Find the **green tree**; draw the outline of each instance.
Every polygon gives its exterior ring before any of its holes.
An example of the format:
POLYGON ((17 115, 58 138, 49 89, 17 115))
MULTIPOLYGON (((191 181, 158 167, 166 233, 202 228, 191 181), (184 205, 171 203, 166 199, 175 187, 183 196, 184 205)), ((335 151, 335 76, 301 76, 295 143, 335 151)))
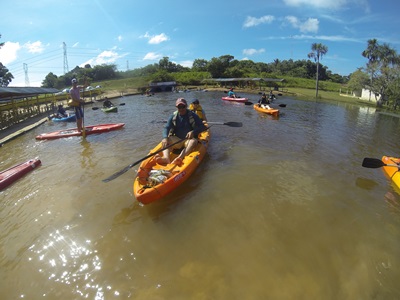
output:
POLYGON ((320 43, 313 43, 311 48, 312 50, 313 51, 308 54, 308 58, 314 58, 315 61, 317 65, 316 76, 316 99, 318 96, 319 76, 319 73, 320 61, 324 55, 328 52, 328 47, 320 43))
MULTIPOLYGON (((5 66, 0 62, 0 86, 3 87, 7 87, 14 77, 13 76, 5 66)), ((0 43, 0 49, 4 46, 4 42, 2 43, 0 43)), ((0 33, 0 37, 1 39, 1 35, 0 33)))
POLYGON ((5 66, 0 62, 0 86, 3 87, 7 87, 14 77, 13 76, 5 66))
POLYGON ((57 88, 58 78, 56 75, 51 72, 45 77, 45 79, 43 81, 41 86, 45 88, 57 88))

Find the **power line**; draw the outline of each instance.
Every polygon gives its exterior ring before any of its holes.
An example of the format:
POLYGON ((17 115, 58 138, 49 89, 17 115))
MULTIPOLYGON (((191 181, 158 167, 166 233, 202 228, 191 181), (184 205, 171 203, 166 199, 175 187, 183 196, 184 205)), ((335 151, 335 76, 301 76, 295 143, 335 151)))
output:
POLYGON ((64 56, 64 75, 69 72, 68 64, 67 55, 66 44, 67 43, 63 42, 64 56))

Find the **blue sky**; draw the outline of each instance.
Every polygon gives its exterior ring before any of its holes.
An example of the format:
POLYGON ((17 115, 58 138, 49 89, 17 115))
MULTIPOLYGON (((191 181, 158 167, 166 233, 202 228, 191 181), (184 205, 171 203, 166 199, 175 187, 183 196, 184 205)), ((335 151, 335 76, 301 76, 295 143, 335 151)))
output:
POLYGON ((209 59, 230 54, 237 60, 249 59, 255 62, 271 63, 275 60, 299 60, 306 59, 313 43, 322 43, 328 47, 328 52, 320 61, 334 73, 348 75, 366 64, 366 59, 360 55, 366 48, 368 39, 376 38, 380 44, 387 43, 399 52, 400 40, 398 30, 400 23, 400 1, 394 0, 233 0, 204 0, 200 1, 182 0, 112 0, 73 0, 65 1, 43 0, 15 0, 2 3, 1 10, 0 42, 6 43, 0 51, 0 60, 12 73, 15 77, 10 86, 24 86, 27 80, 30 86, 39 86, 49 72, 62 76, 67 62, 69 71, 78 66, 114 63, 121 72, 155 63, 165 56, 175 63, 191 67, 194 59, 209 59), (66 62, 64 58, 64 42, 66 46, 66 62))

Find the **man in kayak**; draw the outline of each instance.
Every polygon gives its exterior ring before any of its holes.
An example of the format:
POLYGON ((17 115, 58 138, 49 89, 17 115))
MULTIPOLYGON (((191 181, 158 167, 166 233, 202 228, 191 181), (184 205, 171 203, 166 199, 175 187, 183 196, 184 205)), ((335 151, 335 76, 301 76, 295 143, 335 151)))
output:
POLYGON ((59 106, 58 104, 58 109, 57 111, 56 118, 63 118, 68 117, 68 115, 62 104, 60 104, 59 106))
POLYGON ((191 104, 190 103, 189 110, 190 110, 199 116, 202 121, 207 121, 205 113, 201 105, 200 104, 198 99, 194 99, 191 104))
POLYGON ((263 108, 270 109, 270 106, 268 104, 270 103, 268 99, 267 98, 265 93, 263 93, 261 98, 258 102, 258 106, 263 108))
POLYGON ((236 98, 236 95, 234 91, 233 93, 233 88, 230 88, 229 92, 228 93, 228 97, 232 98, 236 98))
POLYGON ((84 87, 77 85, 77 81, 75 78, 71 81, 73 86, 70 90, 70 95, 72 99, 76 104, 77 105, 73 105, 75 113, 77 126, 77 130, 81 132, 82 132, 84 122, 83 118, 84 118, 82 106, 85 103, 83 99, 81 99, 80 94, 80 89, 84 87))
POLYGON ((114 106, 112 102, 106 97, 106 99, 103 104, 104 109, 105 108, 109 108, 114 106))
MULTIPOLYGON (((180 149, 184 147, 177 158, 175 158, 172 164, 181 165, 184 157, 191 152, 198 142, 197 138, 199 133, 207 129, 198 115, 187 109, 187 103, 185 99, 179 98, 176 102, 177 111, 174 112, 169 118, 166 125, 163 130, 162 148, 165 148, 169 145, 181 141, 179 144, 174 145, 172 149, 180 149)), ((162 157, 158 155, 155 156, 157 163, 162 164, 170 164, 170 148, 163 150, 163 155, 162 157)))

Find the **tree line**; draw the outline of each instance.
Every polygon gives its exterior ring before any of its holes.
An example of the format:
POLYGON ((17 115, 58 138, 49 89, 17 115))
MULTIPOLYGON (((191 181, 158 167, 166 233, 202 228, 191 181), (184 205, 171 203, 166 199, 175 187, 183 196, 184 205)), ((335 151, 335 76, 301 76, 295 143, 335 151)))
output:
MULTIPOLYGON (((80 83, 88 85, 92 82, 112 79, 138 77, 144 78, 148 82, 177 81, 183 85, 201 85, 204 79, 215 78, 281 78, 288 77, 310 79, 316 79, 316 97, 318 97, 318 81, 332 82, 346 85, 357 94, 361 94, 362 88, 367 88, 374 94, 380 96, 376 100, 378 105, 389 104, 396 108, 400 103, 400 57, 395 49, 388 44, 379 44, 376 39, 368 40, 367 48, 360 54, 367 59, 365 67, 360 68, 348 76, 344 76, 332 73, 328 68, 321 63, 321 59, 328 51, 328 47, 322 44, 312 44, 308 59, 298 60, 282 60, 276 59, 270 63, 256 62, 249 60, 237 60, 231 55, 224 55, 207 60, 203 59, 195 59, 191 67, 185 67, 170 61, 169 57, 163 57, 159 62, 135 69, 126 71, 118 71, 116 64, 107 64, 92 66, 88 64, 82 68, 78 66, 64 75, 58 76, 51 72, 43 80, 42 87, 61 89, 70 85, 72 78, 77 78, 80 83)), ((0 62, 0 86, 6 87, 12 82, 13 76, 5 66, 0 62)), ((5 44, 0 43, 0 48, 5 44)))

